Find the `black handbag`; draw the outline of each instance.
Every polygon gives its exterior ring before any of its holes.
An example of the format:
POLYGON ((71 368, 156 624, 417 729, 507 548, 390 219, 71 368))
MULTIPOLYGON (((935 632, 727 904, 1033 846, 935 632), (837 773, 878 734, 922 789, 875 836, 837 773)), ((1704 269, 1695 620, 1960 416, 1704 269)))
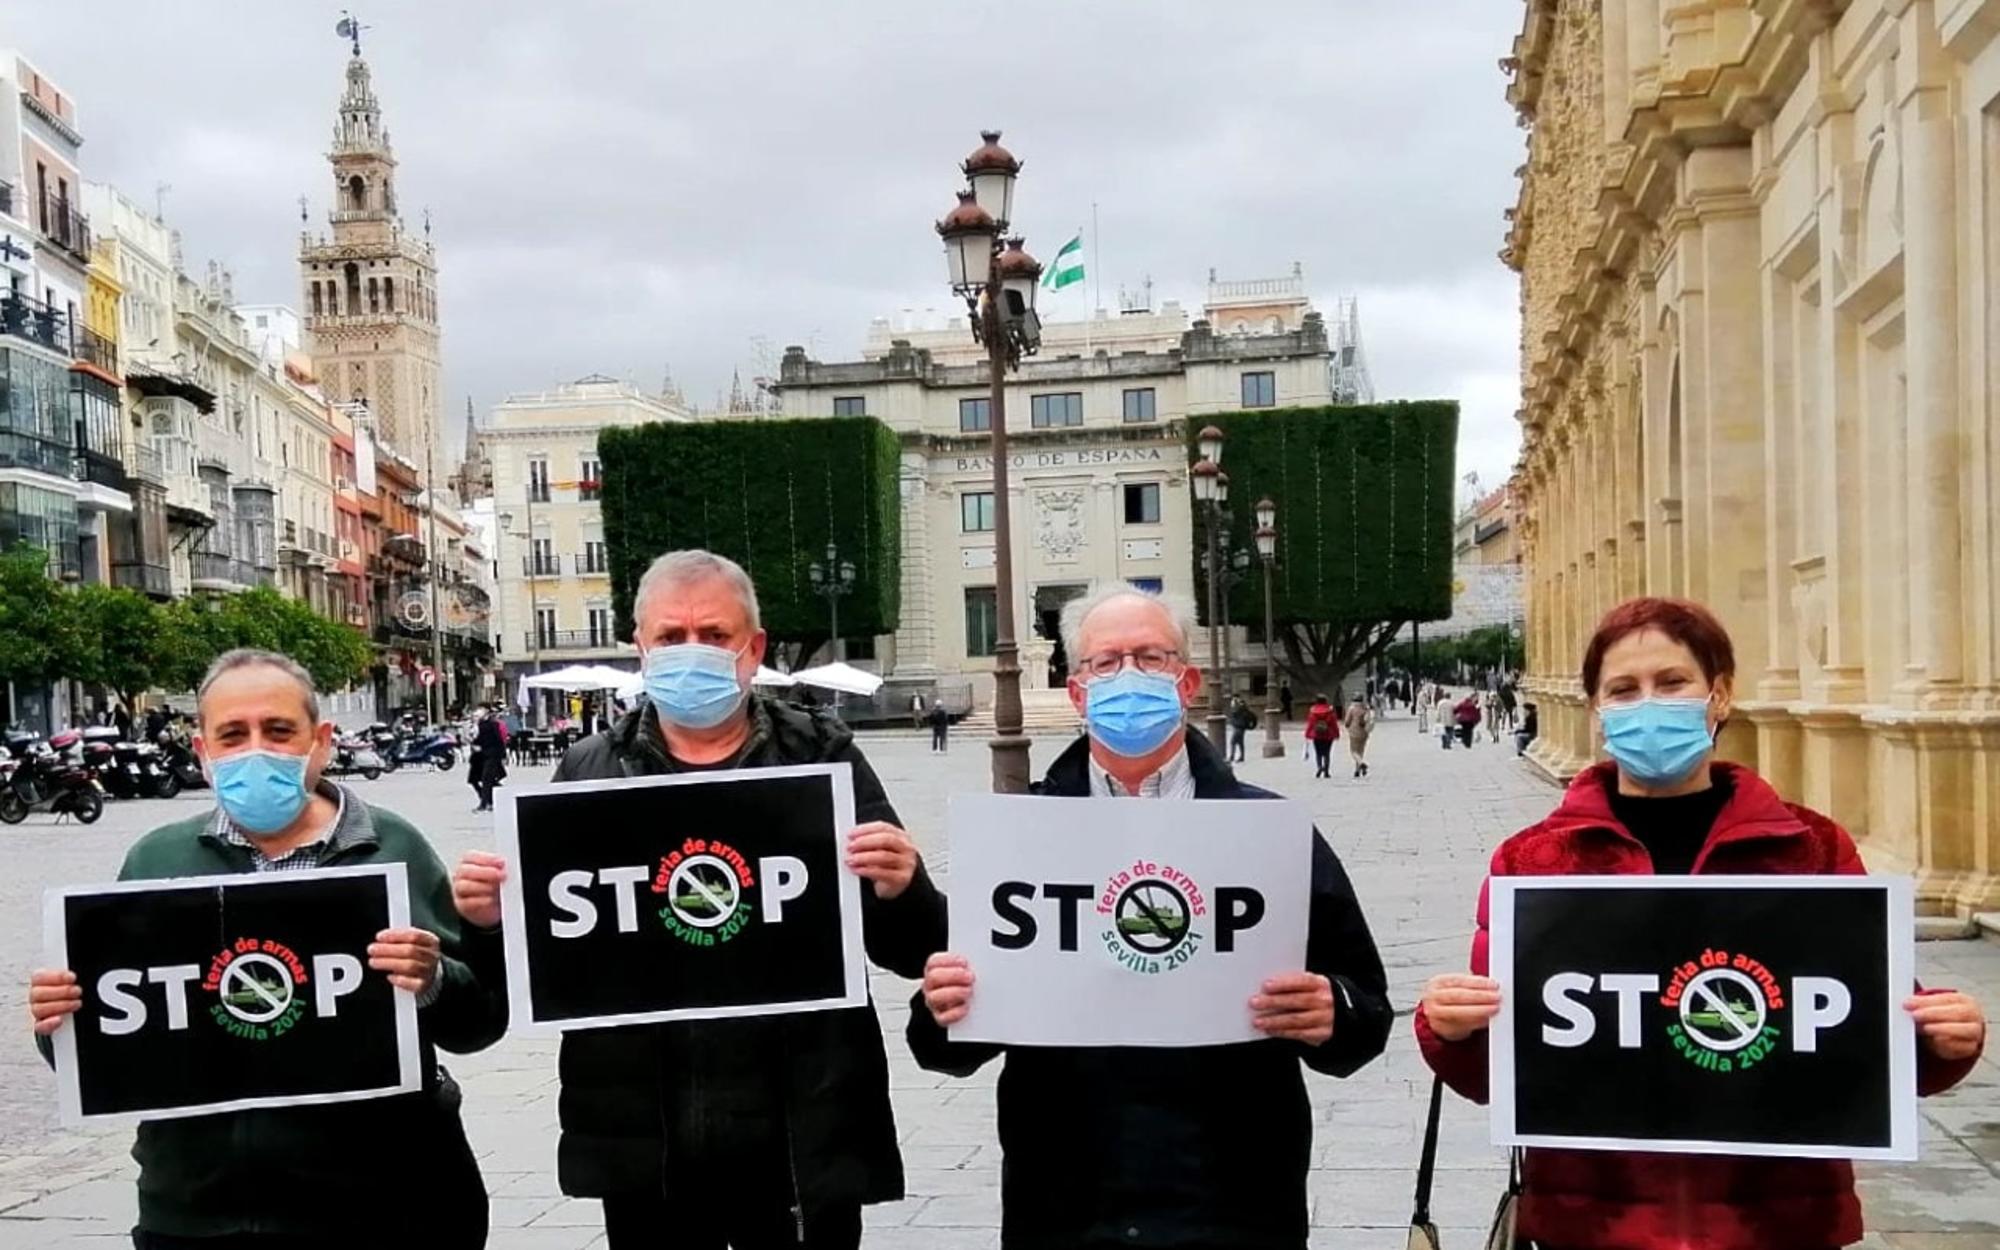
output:
MULTIPOLYGON (((1417 1178, 1412 1218, 1405 1250, 1441 1250, 1439 1235, 1431 1216, 1430 1205, 1434 1177, 1441 1113, 1443 1086, 1441 1079, 1434 1078, 1417 1178)), ((1498 1203, 1483 1250, 1529 1250, 1528 1244, 1517 1240, 1517 1210, 1521 1189, 1521 1151, 1510 1151, 1509 1184, 1498 1203)))

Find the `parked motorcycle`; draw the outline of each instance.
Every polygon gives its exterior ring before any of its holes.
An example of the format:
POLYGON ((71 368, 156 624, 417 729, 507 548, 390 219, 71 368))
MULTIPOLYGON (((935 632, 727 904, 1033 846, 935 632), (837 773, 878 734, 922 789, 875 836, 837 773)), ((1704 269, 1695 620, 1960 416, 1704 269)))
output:
POLYGON ((384 772, 395 772, 400 768, 401 762, 397 755, 402 736, 399 731, 382 722, 373 722, 358 736, 365 738, 376 753, 383 760, 384 772))
POLYGON ((183 788, 206 788, 209 783, 189 741, 179 737, 170 730, 162 733, 158 751, 157 764, 162 773, 158 797, 167 798, 175 797, 183 788))
POLYGON ((323 774, 329 777, 340 777, 358 774, 371 781, 378 780, 384 770, 384 762, 367 739, 358 735, 344 735, 335 737, 333 750, 323 774))
POLYGON ((147 797, 171 797, 181 788, 177 780, 169 788, 162 788, 166 775, 159 763, 157 749, 147 744, 122 740, 116 727, 94 726, 82 730, 82 763, 93 770, 103 788, 113 797, 124 799, 147 797))
POLYGON ((32 811, 46 811, 58 817, 73 815, 82 824, 92 824, 103 814, 104 794, 90 769, 79 761, 82 737, 75 731, 67 731, 43 743, 35 733, 8 733, 4 741, 8 759, 4 785, 0 785, 0 822, 19 825, 32 811))
POLYGON ((421 766, 428 763, 439 771, 451 771, 457 764, 456 741, 447 731, 426 730, 396 740, 388 759, 393 760, 392 768, 406 765, 421 766))

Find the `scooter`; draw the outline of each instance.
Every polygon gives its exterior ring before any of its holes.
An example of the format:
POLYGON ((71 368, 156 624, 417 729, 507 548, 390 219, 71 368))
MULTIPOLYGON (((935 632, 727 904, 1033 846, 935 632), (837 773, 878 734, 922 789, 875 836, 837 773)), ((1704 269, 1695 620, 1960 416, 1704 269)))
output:
POLYGON ((358 774, 371 781, 378 780, 384 770, 383 761, 366 739, 357 735, 336 737, 332 754, 322 775, 338 777, 358 774))
POLYGON ((31 811, 47 811, 59 818, 73 814, 81 824, 93 824, 103 813, 104 795, 90 769, 66 757, 71 748, 80 746, 81 738, 75 731, 68 731, 43 744, 36 735, 8 735, 5 744, 10 757, 4 788, 0 786, 0 823, 20 824, 31 811))
POLYGON ((158 749, 157 765, 162 775, 159 783, 158 798, 173 798, 183 789, 207 788, 209 783, 190 744, 169 731, 163 731, 158 749))
POLYGON ((447 731, 425 730, 408 737, 398 738, 385 758, 391 769, 407 765, 419 766, 428 763, 439 771, 450 772, 457 764, 456 741, 447 731))

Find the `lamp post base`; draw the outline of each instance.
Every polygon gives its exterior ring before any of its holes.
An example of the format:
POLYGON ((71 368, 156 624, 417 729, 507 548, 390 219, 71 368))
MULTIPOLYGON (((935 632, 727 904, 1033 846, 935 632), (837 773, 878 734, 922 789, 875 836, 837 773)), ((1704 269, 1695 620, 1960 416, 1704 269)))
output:
POLYGON ((1218 750, 1227 752, 1227 739, 1226 735, 1227 725, 1226 716, 1219 712, 1212 712, 1206 717, 1205 732, 1212 745, 1218 750))
POLYGON ((1275 706, 1267 706, 1264 715, 1265 739, 1262 749, 1262 757, 1267 758, 1278 758, 1286 755, 1286 749, 1282 740, 1279 709, 1275 706))
POLYGON ((1024 794, 1029 792, 1031 767, 1030 750, 1030 739, 1023 734, 997 734, 987 741, 992 757, 993 792, 997 794, 1024 794))
POLYGON ((999 794, 1026 794, 1030 785, 1030 743, 1024 732, 1017 644, 1010 636, 997 640, 995 651, 994 735, 991 739, 993 791, 999 794))

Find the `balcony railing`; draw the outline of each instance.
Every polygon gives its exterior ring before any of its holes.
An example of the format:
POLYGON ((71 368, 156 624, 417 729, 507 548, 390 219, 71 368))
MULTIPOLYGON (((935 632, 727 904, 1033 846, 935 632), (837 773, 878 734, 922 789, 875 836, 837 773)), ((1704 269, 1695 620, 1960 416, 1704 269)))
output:
POLYGON ((162 458, 158 450, 143 443, 138 443, 131 450, 126 465, 128 474, 134 479, 155 485, 165 485, 165 479, 162 458))
POLYGON ((120 491, 129 490, 129 479, 120 460, 104 454, 77 450, 73 455, 71 465, 71 476, 74 481, 95 483, 120 491))
POLYGON ((608 628, 601 630, 577 629, 561 629, 541 631, 527 631, 523 634, 524 646, 528 651, 540 651, 579 649, 615 649, 621 645, 608 628))
POLYGON ((22 468, 64 477, 70 476, 73 451, 65 444, 43 439, 32 434, 15 431, 0 426, 0 467, 22 468))
POLYGON ((532 556, 523 557, 522 564, 524 577, 560 576, 561 566, 560 558, 553 553, 542 557, 532 556))
POLYGON ((425 546, 411 536, 399 535, 386 540, 382 546, 383 554, 389 558, 420 566, 426 562, 425 546))
POLYGON ((608 558, 604 552, 600 551, 594 554, 586 550, 586 552, 572 556, 575 572, 580 575, 604 575, 608 573, 608 558))
POLYGON ((202 551, 195 551, 190 556, 191 574, 194 581, 201 582, 221 582, 245 586, 249 583, 239 575, 242 565, 225 554, 202 551))
POLYGON ((108 373, 116 375, 119 371, 118 351, 111 340, 87 328, 79 327, 76 332, 75 358, 87 362, 108 373))
POLYGON ((87 219, 69 200, 44 196, 41 203, 40 227, 43 234, 52 242, 87 262, 91 251, 91 234, 87 219))
POLYGON ((66 317, 62 312, 28 296, 9 294, 0 297, 0 333, 32 341, 68 355, 71 350, 71 330, 66 317))
POLYGON ((171 598, 171 571, 165 566, 136 561, 130 562, 115 562, 111 564, 112 585, 119 587, 135 590, 156 598, 171 598))

